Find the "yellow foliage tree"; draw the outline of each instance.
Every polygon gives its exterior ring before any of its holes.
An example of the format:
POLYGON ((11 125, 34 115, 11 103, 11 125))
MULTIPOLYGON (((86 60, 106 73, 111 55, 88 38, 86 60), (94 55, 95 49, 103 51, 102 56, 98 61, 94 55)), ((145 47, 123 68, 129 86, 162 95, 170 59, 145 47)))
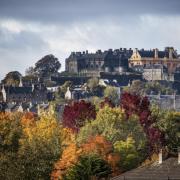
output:
POLYGON ((21 146, 19 150, 19 159, 21 159, 21 164, 25 167, 23 175, 23 178, 27 179, 33 176, 35 178, 40 179, 44 178, 46 179, 49 177, 53 167, 54 161, 55 163, 60 156, 61 152, 61 129, 53 114, 48 112, 49 113, 42 113, 39 120, 33 122, 33 126, 29 124, 29 120, 31 122, 31 117, 30 115, 30 119, 26 118, 26 116, 22 118, 22 123, 26 122, 23 127, 23 135, 21 139, 20 140, 20 144, 21 146))

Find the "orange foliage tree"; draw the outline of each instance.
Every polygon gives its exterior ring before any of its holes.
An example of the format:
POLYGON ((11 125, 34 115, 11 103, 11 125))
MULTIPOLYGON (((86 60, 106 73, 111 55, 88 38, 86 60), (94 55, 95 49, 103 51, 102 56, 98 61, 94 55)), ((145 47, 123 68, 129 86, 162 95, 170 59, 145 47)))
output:
POLYGON ((35 124, 36 117, 34 113, 30 112, 25 112, 27 113, 24 113, 21 119, 21 124, 24 126, 31 126, 35 124))
POLYGON ((97 135, 97 136, 89 138, 89 140, 85 143, 81 145, 79 147, 74 143, 71 144, 66 147, 62 154, 62 156, 60 160, 56 163, 55 164, 54 169, 50 178, 54 180, 63 179, 63 174, 64 176, 68 169, 77 163, 80 157, 80 156, 84 155, 93 154, 91 153, 96 154, 101 157, 110 164, 110 165, 112 169, 112 175, 116 175, 120 173, 120 171, 117 165, 120 159, 119 155, 115 153, 113 153, 113 145, 102 136, 97 135))

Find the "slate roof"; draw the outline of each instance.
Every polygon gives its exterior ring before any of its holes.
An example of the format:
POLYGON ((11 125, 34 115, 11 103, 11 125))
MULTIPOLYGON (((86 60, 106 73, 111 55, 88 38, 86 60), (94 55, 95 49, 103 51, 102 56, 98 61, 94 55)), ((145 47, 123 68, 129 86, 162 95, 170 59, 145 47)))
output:
POLYGON ((105 52, 97 53, 82 53, 80 52, 72 53, 67 60, 70 58, 72 58, 78 60, 92 59, 96 58, 94 59, 104 59, 108 53, 107 51, 103 51, 105 52))
MULTIPOLYGON (((155 50, 138 50, 139 53, 141 57, 145 57, 152 58, 155 56, 155 50)), ((163 50, 165 51, 158 51, 158 57, 161 58, 166 58, 164 57, 169 58, 169 51, 167 50, 163 50)), ((177 57, 173 52, 173 58, 177 58, 177 57)))
POLYGON ((122 175, 112 178, 112 180, 125 180, 123 179, 130 180, 180 180, 180 164, 178 164, 178 159, 176 158, 169 158, 166 160, 164 160, 162 164, 158 164, 157 162, 151 165, 137 168, 122 174, 122 175))
POLYGON ((85 52, 87 53, 83 52, 84 53, 78 52, 72 52, 70 56, 65 60, 68 60, 72 58, 75 60, 75 59, 79 61, 79 60, 92 59, 96 59, 103 60, 109 55, 116 57, 118 57, 122 55, 123 54, 127 55, 129 57, 131 56, 133 51, 131 49, 129 50, 123 50, 115 49, 114 51, 111 49, 104 51, 99 50, 95 53, 91 53, 85 52))
POLYGON ((8 86, 10 87, 5 87, 6 92, 9 94, 31 94, 32 92, 32 87, 18 87, 8 86))

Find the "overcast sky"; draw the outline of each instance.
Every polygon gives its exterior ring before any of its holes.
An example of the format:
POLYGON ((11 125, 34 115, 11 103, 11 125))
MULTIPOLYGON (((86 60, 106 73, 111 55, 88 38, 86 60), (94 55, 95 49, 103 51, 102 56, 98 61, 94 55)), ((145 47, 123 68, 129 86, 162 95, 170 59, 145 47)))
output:
POLYGON ((180 0, 0 0, 0 79, 2 79, 7 72, 17 70, 24 74, 26 68, 33 65, 38 60, 42 57, 48 54, 54 54, 60 61, 62 65, 61 71, 64 67, 65 58, 69 56, 70 52, 75 51, 82 51, 87 49, 93 52, 99 49, 105 50, 111 48, 113 49, 122 47, 129 48, 143 48, 147 49, 154 48, 164 49, 165 46, 174 46, 180 54, 180 0))

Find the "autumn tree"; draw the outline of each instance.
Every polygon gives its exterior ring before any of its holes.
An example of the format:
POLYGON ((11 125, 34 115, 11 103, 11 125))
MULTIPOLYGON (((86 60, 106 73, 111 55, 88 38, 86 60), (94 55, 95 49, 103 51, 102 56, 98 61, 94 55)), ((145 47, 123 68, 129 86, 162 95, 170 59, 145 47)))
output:
POLYGON ((63 179, 63 178, 68 170, 70 168, 75 164, 78 162, 78 158, 80 157, 81 153, 81 149, 79 149, 75 143, 70 143, 72 144, 67 145, 67 147, 63 150, 61 158, 54 164, 54 166, 53 170, 51 174, 51 179, 56 180, 63 179))
POLYGON ((86 102, 83 100, 82 100, 78 102, 73 102, 72 104, 68 105, 65 106, 63 114, 63 126, 69 128, 70 128, 75 132, 79 131, 79 128, 83 126, 86 120, 88 121, 89 120, 95 119, 96 115, 96 113, 95 106, 90 103, 91 102, 86 102))
POLYGON ((139 121, 145 132, 148 138, 151 148, 155 148, 153 149, 156 150, 161 146, 163 145, 163 142, 164 138, 163 133, 157 128, 152 126, 154 125, 155 119, 152 117, 150 107, 150 103, 147 97, 142 97, 136 94, 133 94, 126 92, 122 94, 121 99, 121 106, 125 111, 127 119, 131 116, 135 114, 138 116, 139 120, 139 121))
POLYGON ((22 113, 0 113, 0 179, 18 179, 19 177, 19 172, 20 172, 17 166, 18 166, 17 158, 18 151, 20 146, 20 142, 19 141, 21 137, 22 133, 22 129, 20 121, 22 115, 20 114, 22 113))
POLYGON ((103 107, 108 106, 112 108, 115 107, 114 103, 111 101, 112 100, 107 97, 106 96, 102 102, 101 100, 100 107, 101 108, 105 108, 103 107))
POLYGON ((77 136, 77 142, 81 143, 86 141, 89 137, 99 135, 101 135, 111 142, 114 143, 119 140, 126 140, 126 138, 130 135, 132 135, 136 142, 137 147, 140 148, 144 148, 143 147, 146 143, 146 136, 137 118, 137 116, 133 116, 128 120, 127 121, 125 112, 122 109, 118 108, 112 108, 108 106, 103 107, 105 108, 99 110, 99 112, 98 112, 95 120, 90 122, 86 122, 85 124, 80 130, 77 136))
POLYGON ((92 154, 90 153, 96 154, 102 158, 106 161, 107 161, 110 166, 112 170, 112 175, 116 175, 120 173, 120 168, 119 170, 118 164, 120 159, 120 155, 114 152, 113 151, 113 144, 104 137, 100 135, 97 135, 93 137, 89 137, 86 143, 81 144, 82 154, 92 154))
MULTIPOLYGON (((96 158, 97 156, 101 159, 101 163, 98 165, 102 165, 106 167, 107 167, 107 163, 109 164, 112 170, 113 174, 117 174, 119 173, 119 169, 117 165, 119 161, 120 158, 118 154, 114 153, 113 152, 113 145, 102 136, 96 136, 88 139, 87 142, 78 146, 76 143, 72 143, 67 146, 63 151, 61 159, 55 163, 54 169, 51 175, 52 179, 54 180, 63 179, 63 177, 67 175, 68 179, 73 174, 71 170, 76 171, 75 175, 76 174, 77 176, 77 168, 81 165, 83 170, 84 169, 89 168, 89 164, 85 164, 81 162, 81 157, 91 157, 92 153, 96 158), (75 168, 74 170, 73 169, 73 168, 75 164, 75 168), (67 171, 71 168, 70 172, 67 171)), ((105 169, 101 168, 100 167, 99 172, 103 174, 104 170, 105 169)), ((81 177, 85 179, 88 172, 86 170, 84 176, 81 177)), ((98 176, 98 173, 96 170, 96 174, 93 174, 98 176)), ((95 169, 91 169, 91 171, 95 171, 95 169)))
POLYGON ((13 114, 9 113, 0 113, 0 148, 1 152, 10 151, 14 151, 14 152, 18 150, 19 146, 19 140, 21 136, 22 132, 22 130, 20 122, 21 113, 17 113, 13 114))
POLYGON ((23 135, 21 139, 20 140, 20 147, 18 153, 18 158, 19 156, 18 163, 21 171, 21 175, 22 179, 31 179, 32 177, 35 179, 48 179, 50 178, 51 170, 52 172, 54 162, 56 162, 59 157, 61 153, 61 129, 53 115, 50 113, 42 113, 40 119, 36 121, 32 120, 35 119, 30 115, 29 114, 22 118, 25 120, 22 120, 23 124, 23 135), (27 120, 24 119, 27 118, 27 120))

